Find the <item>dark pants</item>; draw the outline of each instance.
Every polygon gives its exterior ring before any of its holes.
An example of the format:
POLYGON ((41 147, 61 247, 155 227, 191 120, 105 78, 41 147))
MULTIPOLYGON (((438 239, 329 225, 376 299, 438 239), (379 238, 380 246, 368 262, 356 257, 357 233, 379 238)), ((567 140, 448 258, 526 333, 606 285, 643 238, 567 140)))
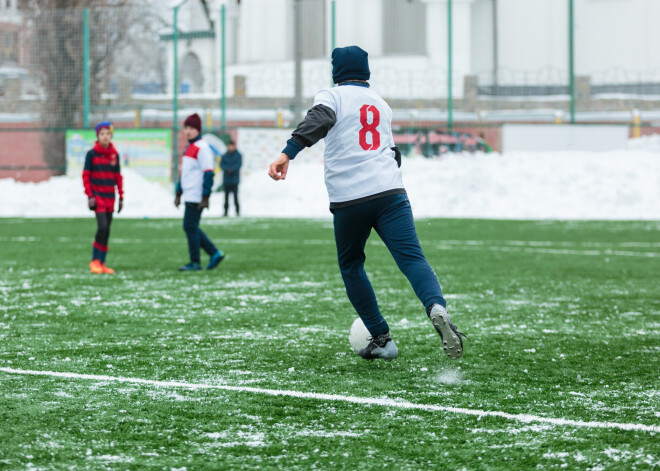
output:
POLYGON ((110 232, 110 228, 112 221, 113 212, 96 212, 97 228, 93 245, 92 259, 96 259, 105 262, 108 249, 108 244, 110 232))
POLYGON ((224 214, 227 215, 229 207, 229 194, 232 193, 236 210, 236 214, 239 215, 240 213, 239 207, 238 192, 238 184, 234 185, 224 185, 225 200, 224 205, 224 214))
POLYGON ((186 202, 183 223, 183 228, 187 236, 190 259, 191 262, 200 264, 200 246, 209 255, 214 255, 218 250, 206 235, 199 227, 202 211, 198 207, 198 203, 194 203, 186 202))
POLYGON ((365 256, 364 249, 372 228, 376 231, 389 250, 403 274, 407 277, 416 295, 427 309, 433 304, 446 305, 437 276, 427 261, 422 251, 417 235, 411 208, 406 194, 395 194, 354 205, 334 210, 334 227, 339 266, 349 300, 373 337, 390 330, 381 313, 371 284, 364 269, 365 256))

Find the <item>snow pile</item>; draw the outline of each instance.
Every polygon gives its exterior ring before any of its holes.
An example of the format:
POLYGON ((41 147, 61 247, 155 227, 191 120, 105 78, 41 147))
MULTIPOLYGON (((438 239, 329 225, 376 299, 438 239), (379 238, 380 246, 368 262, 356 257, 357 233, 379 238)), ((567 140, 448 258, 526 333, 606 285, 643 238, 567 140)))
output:
MULTIPOLYGON (((660 154, 642 150, 625 150, 605 153, 575 152, 546 153, 472 154, 452 154, 441 158, 431 159, 416 157, 404 159, 402 166, 403 178, 416 217, 451 217, 525 219, 660 219, 660 154)), ((283 182, 273 182, 266 176, 266 169, 261 173, 253 173, 245 178, 241 188, 246 215, 261 216, 288 216, 329 217, 327 197, 323 183, 322 163, 306 162, 304 153, 290 164, 287 180, 283 182)))
MULTIPOLYGON (((455 154, 433 159, 414 157, 404 159, 402 167, 404 181, 416 217, 455 217, 521 219, 660 219, 660 136, 634 140, 629 149, 602 153, 580 152, 524 152, 501 154, 455 154)), ((253 166, 241 176, 240 194, 242 215, 250 217, 312 217, 329 218, 328 199, 323 180, 323 164, 317 159, 307 159, 305 151, 290 164, 286 181, 275 182, 269 179, 265 164, 253 166)), ((18 183, 11 179, 0 180, 0 216, 55 217, 90 216, 80 178, 56 177, 41 183, 18 183)), ((121 217, 181 217, 184 210, 173 207, 173 192, 155 183, 149 182, 127 168, 123 171, 125 183, 125 208, 121 217)), ((222 215, 223 194, 213 193, 210 216, 222 215)))
POLYGON ((643 136, 633 139, 628 139, 628 148, 634 150, 644 150, 652 152, 660 153, 660 135, 656 134, 652 134, 654 135, 643 136))
POLYGON ((632 152, 620 151, 604 153, 577 152, 565 153, 528 153, 452 155, 439 162, 416 159, 404 162, 409 169, 404 173, 404 179, 416 216, 435 216, 488 218, 551 219, 660 219, 660 155, 644 151, 632 152))
MULTIPOLYGON (((87 197, 84 192, 82 178, 72 178, 65 176, 59 176, 40 183, 26 183, 16 182, 12 179, 0 179, 0 217, 69 217, 90 216, 94 214, 87 208, 87 197)), ((173 206, 174 194, 160 184, 148 181, 137 173, 128 169, 122 169, 124 183, 125 207, 120 216, 137 217, 174 217, 179 216, 180 211, 173 206)))

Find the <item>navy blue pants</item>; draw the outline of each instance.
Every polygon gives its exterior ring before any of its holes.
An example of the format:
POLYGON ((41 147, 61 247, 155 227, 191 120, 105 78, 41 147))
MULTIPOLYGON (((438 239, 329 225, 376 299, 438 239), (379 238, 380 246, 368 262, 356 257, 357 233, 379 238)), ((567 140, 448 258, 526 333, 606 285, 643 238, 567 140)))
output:
POLYGON ((186 202, 183 223, 183 228, 187 236, 190 259, 191 262, 200 264, 200 246, 209 255, 214 255, 218 250, 206 235, 199 227, 202 211, 198 207, 198 203, 194 203, 186 202))
POLYGON ((224 213, 225 217, 228 213, 229 205, 229 194, 233 194, 234 203, 236 211, 236 215, 240 215, 240 209, 238 197, 238 184, 232 185, 226 185, 225 183, 224 188, 225 197, 224 208, 224 213))
POLYGON ((433 304, 446 305, 437 276, 427 261, 422 251, 416 231, 410 203, 406 194, 395 194, 350 206, 333 210, 335 239, 337 248, 339 266, 349 300, 373 337, 390 330, 380 311, 374 291, 364 269, 365 256, 364 247, 373 227, 392 255, 401 271, 409 279, 414 291, 427 310, 433 304))

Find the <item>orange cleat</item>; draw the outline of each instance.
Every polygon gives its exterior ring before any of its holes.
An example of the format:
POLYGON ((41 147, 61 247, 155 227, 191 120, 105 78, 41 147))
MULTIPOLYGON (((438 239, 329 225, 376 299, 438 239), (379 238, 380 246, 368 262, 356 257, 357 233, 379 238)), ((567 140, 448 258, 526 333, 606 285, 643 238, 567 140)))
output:
POLYGON ((99 274, 103 273, 103 267, 99 259, 95 259, 91 261, 89 265, 91 273, 95 274, 99 274))
POLYGON ((102 273, 107 274, 114 274, 115 272, 114 270, 106 266, 105 263, 101 263, 102 273))

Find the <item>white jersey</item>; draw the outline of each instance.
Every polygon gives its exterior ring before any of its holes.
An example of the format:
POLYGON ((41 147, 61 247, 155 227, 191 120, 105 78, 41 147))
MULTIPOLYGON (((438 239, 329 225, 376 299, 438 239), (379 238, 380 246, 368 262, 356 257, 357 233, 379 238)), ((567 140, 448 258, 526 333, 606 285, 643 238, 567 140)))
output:
POLYGON ((201 202, 203 189, 204 174, 207 170, 213 172, 214 168, 214 156, 213 152, 209 146, 202 138, 189 144, 186 149, 182 158, 180 183, 183 194, 183 198, 184 202, 197 203, 201 202))
POLYGON ((365 86, 353 85, 344 85, 322 90, 315 96, 314 105, 323 105, 333 110, 336 116, 336 122, 325 138, 324 165, 325 182, 331 203, 339 203, 359 199, 390 190, 404 189, 401 173, 394 158, 394 153, 391 149, 394 145, 391 128, 392 110, 378 94, 365 86))

